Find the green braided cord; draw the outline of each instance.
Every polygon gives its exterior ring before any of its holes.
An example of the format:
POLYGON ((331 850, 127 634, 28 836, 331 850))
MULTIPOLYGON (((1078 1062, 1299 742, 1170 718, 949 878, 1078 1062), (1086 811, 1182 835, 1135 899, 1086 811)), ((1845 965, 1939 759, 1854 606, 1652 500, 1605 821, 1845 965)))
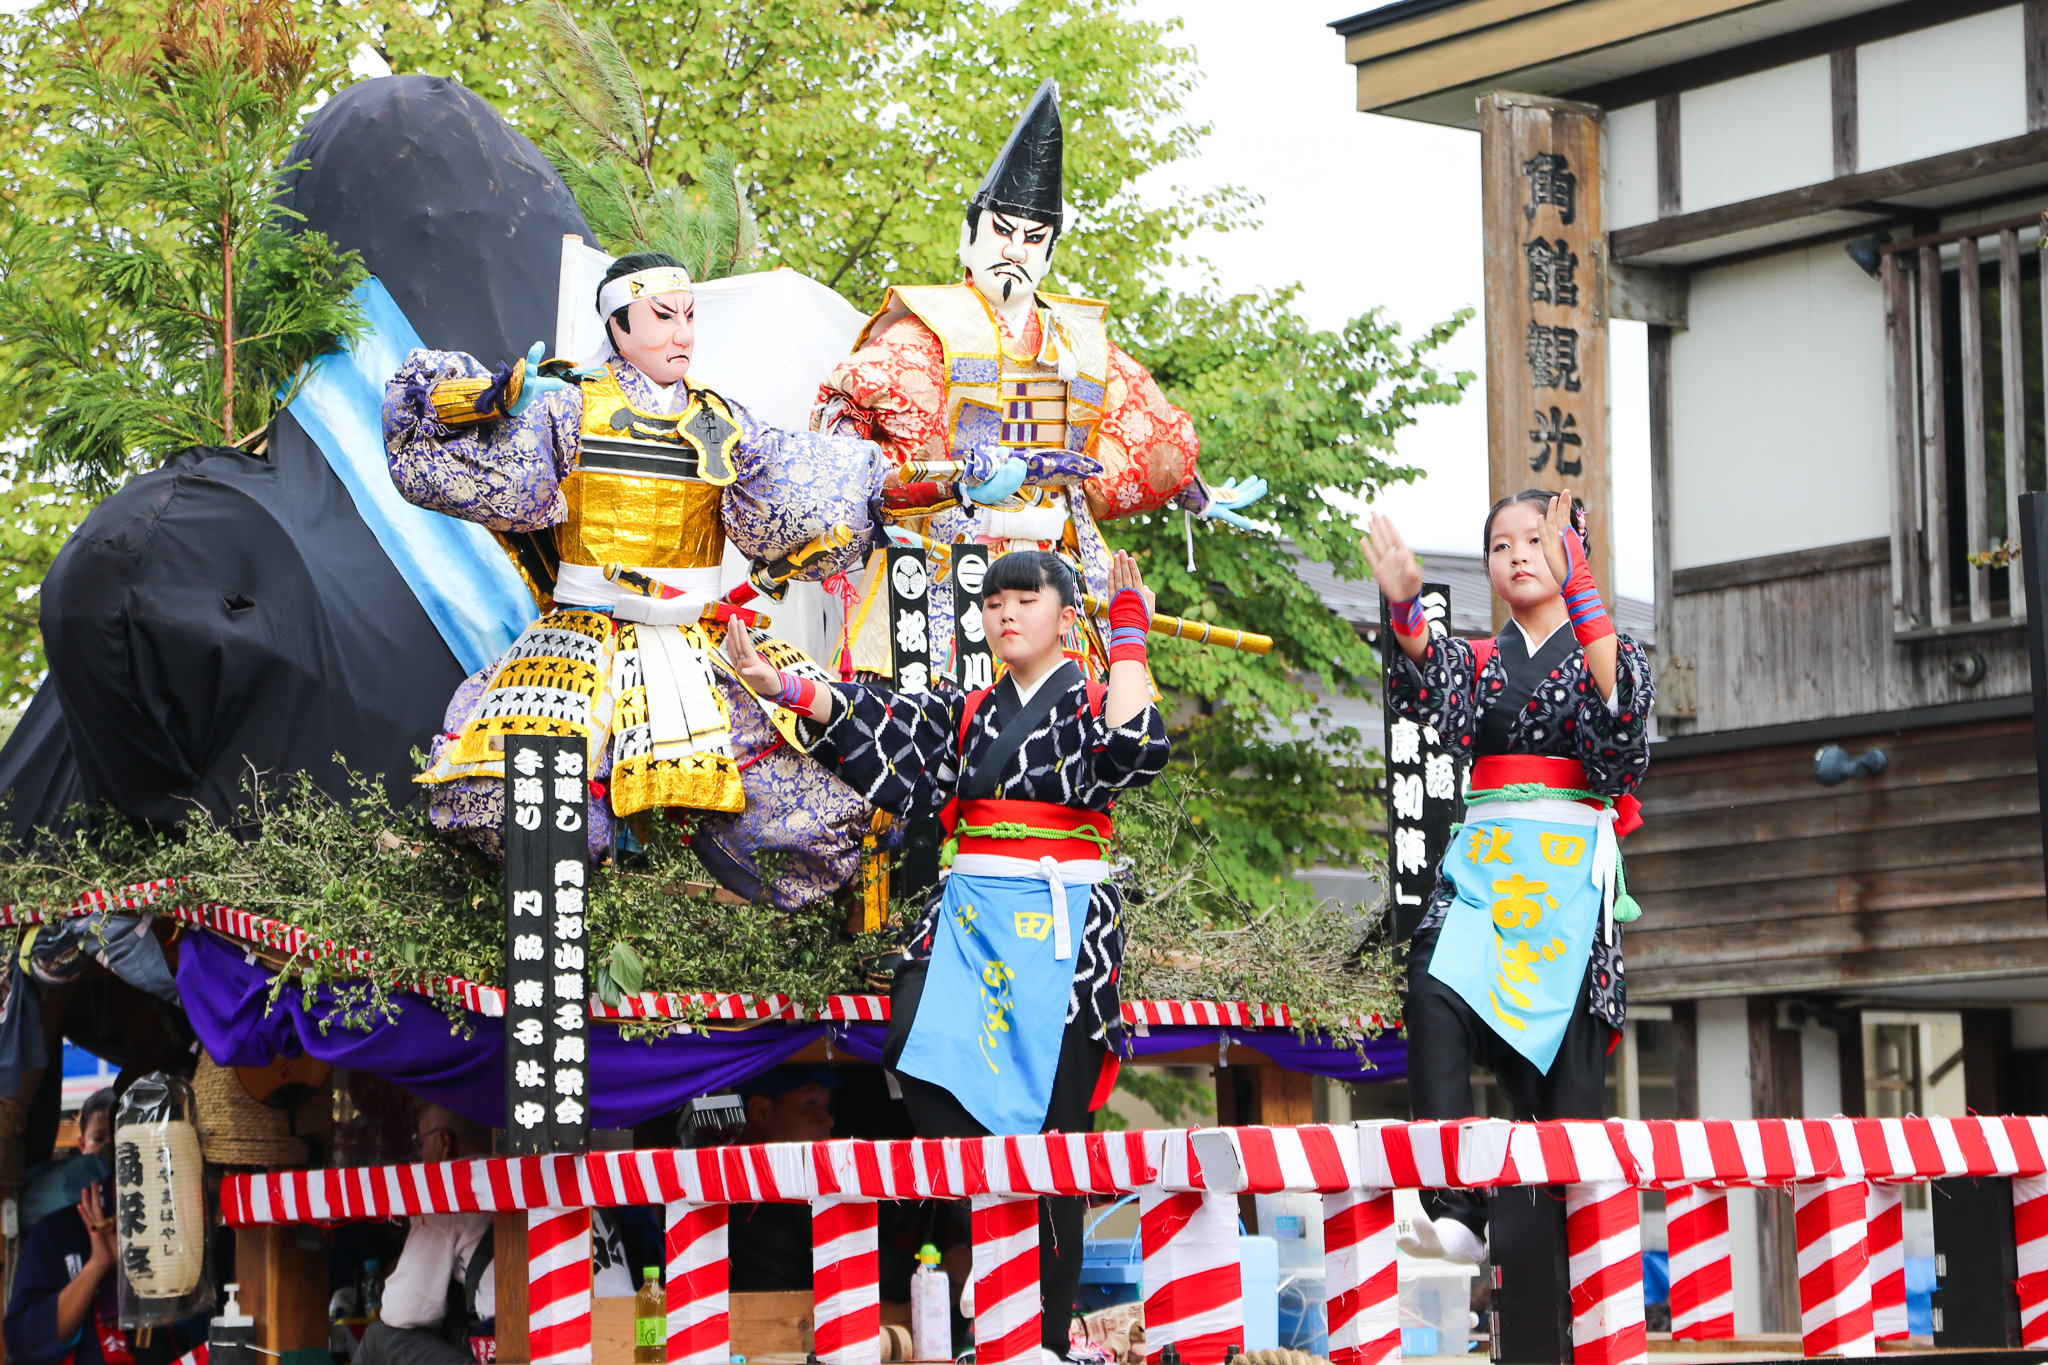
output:
POLYGON ((1544 799, 1584 800, 1599 801, 1603 806, 1612 807, 1613 799, 1591 791, 1550 787, 1540 783, 1511 783, 1496 789, 1473 789, 1467 793, 1467 804, 1493 801, 1526 802, 1544 799))
POLYGON ((1113 847, 1113 839, 1091 828, 1064 830, 1038 828, 1019 822, 999 822, 984 826, 962 824, 956 827, 955 838, 966 836, 1005 839, 1052 838, 1069 838, 1082 839, 1096 844, 1101 851, 1107 852, 1113 847))

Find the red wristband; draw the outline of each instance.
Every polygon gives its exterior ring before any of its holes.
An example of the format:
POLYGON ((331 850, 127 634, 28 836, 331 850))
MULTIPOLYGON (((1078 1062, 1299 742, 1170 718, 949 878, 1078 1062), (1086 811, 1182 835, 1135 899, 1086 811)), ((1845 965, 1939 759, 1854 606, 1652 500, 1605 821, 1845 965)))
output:
POLYGON ((1115 593, 1109 608, 1108 662, 1112 665, 1125 659, 1143 664, 1147 662, 1146 636, 1151 614, 1140 591, 1127 588, 1115 593))
POLYGON ((1562 593, 1577 641, 1583 646, 1616 633, 1601 600, 1598 588, 1584 554, 1582 540, 1575 530, 1567 527, 1563 533, 1563 542, 1568 564, 1568 574, 1562 593))

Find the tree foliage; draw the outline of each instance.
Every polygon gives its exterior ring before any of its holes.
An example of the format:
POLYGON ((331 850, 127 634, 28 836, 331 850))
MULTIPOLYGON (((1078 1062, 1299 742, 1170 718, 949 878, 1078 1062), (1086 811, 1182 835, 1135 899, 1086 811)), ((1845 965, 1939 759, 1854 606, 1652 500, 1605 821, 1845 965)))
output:
POLYGON ((665 253, 683 262, 694 280, 716 279, 752 268, 760 253, 760 242, 743 176, 728 152, 706 149, 703 178, 694 191, 655 175, 656 123, 635 68, 602 20, 583 25, 557 0, 533 0, 526 13, 544 36, 548 57, 530 68, 527 82, 544 92, 546 105, 561 126, 545 147, 604 248, 616 257, 643 251, 665 253))
POLYGON ((6 341, 6 379, 28 411, 41 413, 32 466, 90 489, 106 488, 147 460, 197 445, 240 445, 262 434, 305 362, 360 326, 348 293, 362 276, 359 263, 316 234, 287 234, 273 198, 306 89, 319 83, 319 47, 296 28, 287 0, 179 0, 140 35, 76 23, 77 38, 53 71, 64 101, 50 116, 52 178, 37 205, 17 201, 0 248, 0 337, 6 341))
POLYGON ((1124 519, 1104 527, 1110 544, 1134 552, 1164 611, 1267 633, 1276 643, 1265 659, 1181 642, 1155 642, 1152 652, 1158 684, 1176 699, 1176 754, 1200 771, 1202 793, 1190 800, 1188 829, 1206 834, 1221 886, 1260 905, 1307 895, 1287 874, 1317 861, 1364 866, 1380 849, 1376 762, 1355 730, 1335 726, 1306 684, 1312 676, 1327 689, 1354 694, 1378 673, 1374 653, 1299 577, 1302 558, 1328 564, 1342 577, 1361 576, 1355 528, 1325 502, 1327 489, 1365 498, 1416 473, 1396 462, 1395 437, 1426 406, 1457 402, 1472 375, 1439 373, 1433 357, 1469 315, 1461 313, 1410 342, 1376 310, 1336 331, 1315 331, 1294 311, 1291 291, 1220 299, 1199 295, 1159 298, 1147 315, 1150 331, 1128 340, 1174 402, 1191 413, 1202 440, 1201 471, 1209 482, 1258 474, 1269 482, 1268 496, 1249 511, 1273 533, 1245 533, 1217 523, 1197 523, 1190 538, 1181 513, 1124 519))

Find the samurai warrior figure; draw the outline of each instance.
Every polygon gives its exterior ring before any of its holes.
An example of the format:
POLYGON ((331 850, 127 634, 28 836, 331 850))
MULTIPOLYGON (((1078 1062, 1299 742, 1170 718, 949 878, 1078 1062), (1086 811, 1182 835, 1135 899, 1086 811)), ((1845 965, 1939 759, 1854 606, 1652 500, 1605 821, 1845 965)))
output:
POLYGON ((596 294, 608 341, 596 360, 561 377, 540 374, 542 346, 494 372, 467 354, 416 349, 387 386, 383 418, 391 478, 409 502, 489 527, 512 553, 543 611, 502 657, 464 682, 420 780, 433 788, 432 817, 497 854, 503 817, 504 737, 515 734, 584 734, 595 786, 590 833, 593 857, 609 856, 618 820, 659 809, 700 812, 698 848, 721 878, 750 896, 748 853, 769 842, 797 856, 772 893, 784 907, 833 892, 850 875, 858 846, 838 826, 866 828, 867 804, 778 737, 767 707, 712 664, 719 623, 703 619, 721 595, 721 562, 728 539, 749 559, 810 580, 842 571, 873 533, 870 512, 888 468, 876 446, 854 436, 778 430, 687 377, 695 343, 691 278, 672 257, 644 252, 614 262, 596 294))
MULTIPOLYGON (((828 725, 812 752, 881 809, 907 821, 939 814, 950 838, 950 870, 910 932, 891 989, 891 1022, 882 1060, 895 1074, 917 1133, 924 1138, 1089 1130, 1116 1077, 1124 932, 1119 891, 1110 881, 1111 810, 1119 793, 1148 784, 1164 770, 1170 748, 1144 665, 1152 601, 1131 558, 1119 551, 1108 564, 1110 640, 1107 684, 1088 679, 1062 649, 1080 605, 1076 577, 1059 555, 1030 548, 993 561, 982 584, 980 621, 1008 671, 993 688, 908 693, 850 682, 814 683, 756 657, 742 631, 725 638, 735 670, 756 690, 828 725)), ((1080 1273, 1081 1199, 1040 1200, 1041 1344, 1064 1359, 1072 1301, 1080 1273)))
MULTIPOLYGON (((1063 135, 1055 83, 1049 79, 1038 88, 966 207, 958 251, 965 277, 958 283, 891 288, 850 354, 824 382, 812 422, 821 430, 873 439, 894 465, 886 500, 906 528, 940 545, 973 540, 990 545, 992 557, 1012 548, 1056 549, 1082 566, 1089 592, 1105 594, 1110 557, 1096 521, 1178 505, 1197 515, 1249 527, 1239 512, 1265 493, 1263 479, 1211 488, 1196 473, 1198 442, 1189 416, 1168 401, 1149 372, 1108 339, 1102 302, 1040 292, 1063 224, 1063 135), (947 478, 927 479, 920 465, 946 465, 947 478)), ((951 587, 941 581, 934 594, 934 618, 946 619, 951 587)), ((934 672, 948 672, 940 661, 951 642, 935 639, 934 672)))

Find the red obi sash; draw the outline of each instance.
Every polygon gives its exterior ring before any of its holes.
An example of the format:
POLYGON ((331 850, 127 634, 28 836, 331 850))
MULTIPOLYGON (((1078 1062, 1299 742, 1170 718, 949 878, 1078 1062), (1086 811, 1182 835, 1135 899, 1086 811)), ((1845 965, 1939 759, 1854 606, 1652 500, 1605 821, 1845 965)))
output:
POLYGON ((1114 826, 1108 814, 1046 802, 1003 799, 971 799, 948 804, 941 817, 948 834, 957 841, 957 852, 1024 858, 1033 861, 1046 856, 1063 862, 1104 858, 1114 826))
MULTIPOLYGON (((1470 785, 1473 790, 1494 790, 1513 784, 1536 784, 1561 791, 1588 790, 1586 773, 1581 762, 1571 758, 1525 755, 1493 755, 1479 757, 1474 763, 1470 785)), ((1630 793, 1615 800, 1617 836, 1625 836, 1643 825, 1640 802, 1630 793)), ((1600 801, 1580 798, 1580 803, 1596 809, 1601 805, 1600 801)))

